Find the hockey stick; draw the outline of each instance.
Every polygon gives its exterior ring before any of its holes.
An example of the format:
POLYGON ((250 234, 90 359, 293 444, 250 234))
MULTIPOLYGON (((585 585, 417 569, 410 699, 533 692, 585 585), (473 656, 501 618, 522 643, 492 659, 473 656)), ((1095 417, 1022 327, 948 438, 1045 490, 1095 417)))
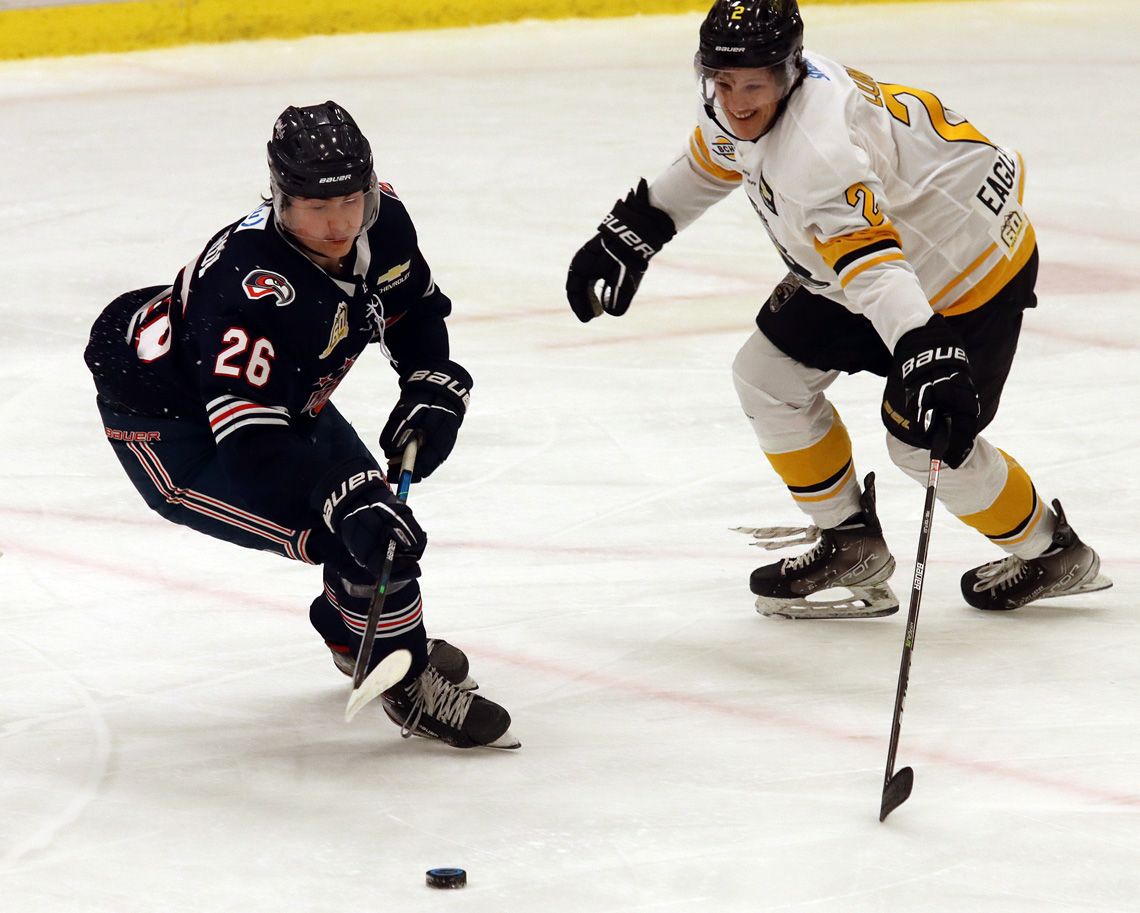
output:
POLYGON ((884 821, 889 814, 908 799, 913 787, 914 771, 909 765, 895 773, 894 768, 901 730, 901 723, 918 620, 939 475, 949 436, 949 425, 947 421, 936 430, 933 438, 924 509, 918 543, 917 554, 892 720, 892 725, 881 802, 879 821, 884 821))
MULTIPOLYGON (((384 658, 371 672, 366 674, 374 646, 376 632, 387 594, 397 541, 394 535, 389 542, 379 581, 370 603, 363 638, 354 669, 353 685, 345 711, 345 721, 350 721, 361 708, 400 681, 407 673, 411 664, 411 653, 405 649, 397 649, 384 658)), ((397 489, 397 498, 401 503, 407 501, 419 441, 414 437, 405 447, 397 489)))

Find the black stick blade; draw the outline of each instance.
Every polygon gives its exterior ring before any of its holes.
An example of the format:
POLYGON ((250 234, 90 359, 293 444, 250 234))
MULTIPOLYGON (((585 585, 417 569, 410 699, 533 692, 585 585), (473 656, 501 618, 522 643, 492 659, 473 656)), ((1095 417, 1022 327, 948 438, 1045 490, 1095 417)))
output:
POLYGON ((879 821, 883 822, 890 813, 905 802, 910 796, 913 787, 914 777, 913 770, 910 766, 900 769, 884 786, 882 797, 879 821))

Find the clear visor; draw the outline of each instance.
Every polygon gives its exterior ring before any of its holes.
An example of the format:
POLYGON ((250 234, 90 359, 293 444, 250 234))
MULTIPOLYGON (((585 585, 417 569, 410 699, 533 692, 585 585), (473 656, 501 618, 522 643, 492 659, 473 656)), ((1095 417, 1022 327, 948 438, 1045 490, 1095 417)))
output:
POLYGON ((330 242, 344 242, 355 239, 375 223, 379 207, 379 193, 376 179, 374 175, 367 189, 352 194, 327 198, 314 198, 289 195, 275 186, 271 189, 277 222, 291 234, 303 241, 330 242))
POLYGON ((702 65, 698 55, 694 62, 699 90, 703 104, 713 109, 719 122, 726 123, 724 116, 726 112, 736 116, 766 109, 776 105, 789 93, 798 75, 798 56, 793 54, 776 65, 762 68, 734 68, 716 69, 702 65))

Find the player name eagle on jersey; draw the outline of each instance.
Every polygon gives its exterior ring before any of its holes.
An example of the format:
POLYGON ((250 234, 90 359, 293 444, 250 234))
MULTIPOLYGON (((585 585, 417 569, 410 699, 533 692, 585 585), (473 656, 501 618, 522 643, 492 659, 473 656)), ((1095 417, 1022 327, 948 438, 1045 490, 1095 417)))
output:
POLYGON ((132 414, 207 421, 218 444, 248 429, 278 426, 304 434, 367 344, 375 340, 402 375, 449 355, 444 319, 452 307, 448 298, 435 286, 406 209, 388 185, 381 185, 383 195, 376 222, 357 241, 349 256, 352 278, 335 278, 318 266, 279 231, 270 202, 216 233, 169 287, 141 307, 123 298, 103 312, 92 335, 96 383, 103 400, 132 414))
POLYGON ((806 287, 868 317, 891 349, 904 333, 926 323, 932 309, 950 316, 981 306, 1025 264, 1034 247, 1033 230, 1021 206, 1024 178, 1020 155, 996 145, 925 90, 885 83, 817 55, 805 56, 807 75, 770 131, 753 142, 734 140, 703 105, 686 153, 650 186, 653 203, 671 214, 679 230, 740 184, 786 263, 806 287))

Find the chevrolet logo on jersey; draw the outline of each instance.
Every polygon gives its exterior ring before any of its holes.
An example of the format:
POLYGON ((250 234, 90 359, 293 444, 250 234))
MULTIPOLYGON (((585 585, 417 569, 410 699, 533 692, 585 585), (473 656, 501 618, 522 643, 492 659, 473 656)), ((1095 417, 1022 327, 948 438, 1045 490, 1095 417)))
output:
POLYGON ((411 262, 410 260, 393 267, 378 277, 376 281, 379 292, 384 292, 392 288, 406 280, 409 274, 411 262))
POLYGON ((339 303, 333 324, 327 348, 320 354, 319 358, 323 359, 330 355, 339 342, 346 338, 348 335, 347 305, 343 301, 339 303))

